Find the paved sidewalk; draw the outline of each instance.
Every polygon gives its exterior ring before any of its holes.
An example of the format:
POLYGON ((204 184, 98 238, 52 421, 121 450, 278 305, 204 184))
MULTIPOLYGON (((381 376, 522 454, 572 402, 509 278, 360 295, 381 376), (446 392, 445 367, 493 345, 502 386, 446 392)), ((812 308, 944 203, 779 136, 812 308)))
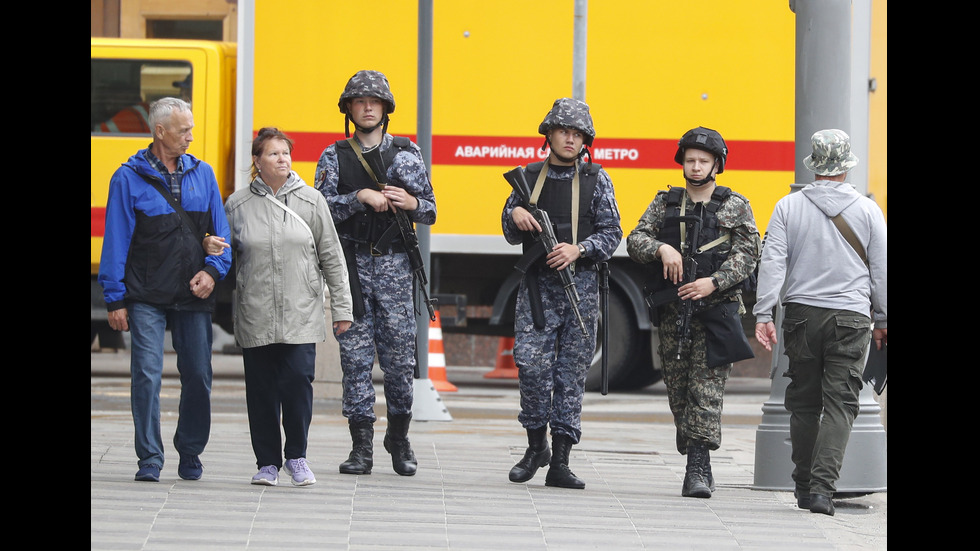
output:
POLYGON ((836 500, 837 513, 833 518, 798 509, 791 492, 753 490, 755 433, 768 392, 767 380, 731 379, 726 399, 722 447, 710 456, 718 489, 709 500, 680 497, 685 459, 674 450, 674 435, 662 383, 636 393, 587 394, 584 410, 582 443, 572 449, 570 468, 588 484, 583 491, 544 487, 545 467, 529 483, 515 484, 506 480, 510 467, 523 456, 526 439, 517 422, 518 394, 515 380, 485 380, 478 368, 447 368, 448 377, 460 390, 440 394, 453 420, 413 422, 410 435, 420 468, 413 478, 395 475, 382 443, 386 422, 380 407, 375 439, 375 465, 371 476, 339 475, 338 467, 350 450, 350 439, 338 400, 316 399, 307 457, 318 483, 305 487, 292 487, 283 473, 276 488, 248 484, 255 470, 244 403, 244 380, 217 376, 222 369, 234 370, 241 358, 215 356, 214 409, 210 442, 202 458, 205 474, 200 481, 185 481, 176 476, 176 453, 170 441, 175 427, 179 383, 173 377, 164 379, 162 424, 167 456, 160 483, 137 482, 127 373, 118 374, 118 354, 93 354, 91 430, 91 549, 196 550, 200 549, 495 550, 665 549, 878 550, 887 549, 887 492, 836 500))

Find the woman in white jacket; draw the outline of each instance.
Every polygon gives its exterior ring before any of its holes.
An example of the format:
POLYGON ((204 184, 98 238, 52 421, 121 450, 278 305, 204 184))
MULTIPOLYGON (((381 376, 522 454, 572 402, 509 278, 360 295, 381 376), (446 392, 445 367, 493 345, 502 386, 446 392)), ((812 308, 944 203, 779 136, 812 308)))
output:
POLYGON ((325 198, 291 170, 292 140, 276 128, 261 128, 252 146, 252 180, 248 188, 238 190, 229 197, 224 206, 229 221, 236 279, 235 339, 243 351, 248 416, 252 446, 259 471, 252 479, 252 484, 277 485, 279 468, 284 468, 294 485, 301 486, 316 483, 305 457, 312 414, 316 343, 326 339, 323 287, 325 281, 329 290, 334 337, 347 330, 354 319, 348 274, 341 246, 325 198), (285 442, 283 448, 279 425, 280 413, 285 442))

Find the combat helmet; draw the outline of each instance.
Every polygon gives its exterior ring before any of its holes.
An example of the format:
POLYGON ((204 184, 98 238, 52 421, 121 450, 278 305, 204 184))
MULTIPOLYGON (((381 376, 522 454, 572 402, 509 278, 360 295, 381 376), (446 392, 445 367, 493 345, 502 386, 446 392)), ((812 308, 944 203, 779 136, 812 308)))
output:
MULTIPOLYGON (((387 79, 382 72, 370 70, 360 70, 351 77, 345 87, 338 102, 339 111, 345 114, 345 133, 349 137, 349 126, 350 116, 346 104, 349 100, 359 97, 374 97, 380 99, 385 105, 385 113, 380 124, 384 124, 385 133, 389 119, 388 115, 395 111, 395 102, 387 79)), ((364 129, 369 131, 374 129, 364 129)))
POLYGON ((591 147, 595 136, 592 118, 589 111, 589 107, 585 102, 570 98, 560 98, 554 102, 553 106, 539 126, 539 133, 546 136, 551 129, 558 127, 572 128, 581 131, 585 136, 583 141, 585 145, 591 147))
POLYGON ((686 132, 678 142, 678 149, 674 158, 675 162, 683 166, 684 160, 684 153, 686 149, 693 148, 706 151, 714 155, 718 161, 718 175, 724 171, 728 150, 726 144, 720 133, 714 130, 699 126, 686 132))

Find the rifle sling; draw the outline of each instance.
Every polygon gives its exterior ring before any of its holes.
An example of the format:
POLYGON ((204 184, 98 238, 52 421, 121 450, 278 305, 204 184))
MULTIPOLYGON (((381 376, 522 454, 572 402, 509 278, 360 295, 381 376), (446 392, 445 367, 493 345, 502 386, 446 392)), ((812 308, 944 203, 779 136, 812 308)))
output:
MULTIPOLYGON (((695 253, 700 254, 717 246, 729 240, 730 238, 730 232, 725 231, 724 234, 700 247, 696 249, 695 253)), ((686 222, 680 222, 681 236, 681 244, 683 248, 687 242, 686 235, 686 222)), ((680 215, 685 217, 686 213, 686 204, 687 194, 682 195, 680 215)))
MULTIPOLYGON (((571 211, 572 244, 578 245, 577 236, 579 211, 580 193, 579 165, 576 159, 575 166, 575 171, 572 182, 571 211)), ((537 177, 529 202, 532 207, 535 206, 543 188, 547 176, 549 165, 546 158, 543 164, 542 168, 537 177)), ((573 272, 575 267, 572 267, 573 272)))
POLYGON ((363 156, 362 150, 358 142, 352 137, 347 139, 347 141, 351 146, 360 162, 372 179, 380 189, 384 189, 385 185, 380 183, 379 179, 363 156))

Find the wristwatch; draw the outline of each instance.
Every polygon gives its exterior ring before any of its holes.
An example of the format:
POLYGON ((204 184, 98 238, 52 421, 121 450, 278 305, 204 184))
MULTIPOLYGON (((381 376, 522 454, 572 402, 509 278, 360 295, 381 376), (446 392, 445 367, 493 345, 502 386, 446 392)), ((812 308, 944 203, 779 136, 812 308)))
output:
POLYGON ((715 276, 711 276, 711 278, 710 278, 713 285, 716 290, 719 289, 720 286, 718 281, 716 277, 715 276))
POLYGON ((579 242, 578 246, 580 253, 581 256, 584 257, 586 253, 586 250, 583 244, 579 242))

